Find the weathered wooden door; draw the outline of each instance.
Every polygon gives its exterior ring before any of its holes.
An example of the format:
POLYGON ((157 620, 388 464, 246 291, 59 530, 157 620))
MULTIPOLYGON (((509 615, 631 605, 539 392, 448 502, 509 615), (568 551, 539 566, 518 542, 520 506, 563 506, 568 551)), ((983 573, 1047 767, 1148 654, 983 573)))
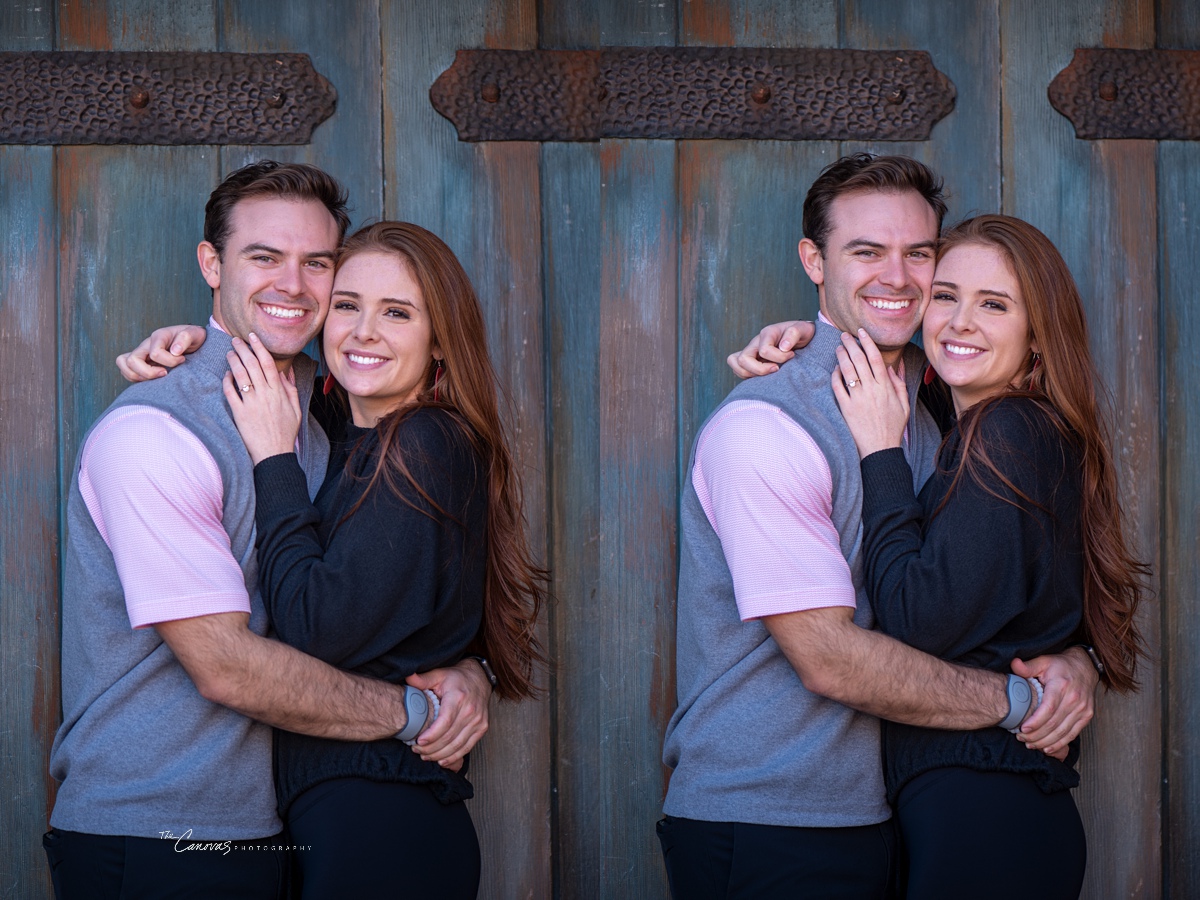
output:
POLYGON ((19 899, 49 895, 40 839, 54 794, 45 766, 58 715, 58 570, 63 498, 80 435, 121 387, 111 358, 157 324, 205 318, 209 302, 194 259, 206 194, 225 173, 256 157, 314 161, 349 185, 357 223, 382 216, 414 220, 443 235, 462 258, 486 305, 493 351, 514 404, 513 424, 526 474, 530 529, 555 577, 545 635, 555 661, 545 702, 493 708, 493 728, 473 762, 486 897, 647 898, 667 895, 654 830, 668 774, 660 763, 661 735, 672 708, 677 499, 690 440, 703 417, 733 384, 722 359, 765 322, 815 313, 815 298, 795 255, 804 190, 821 168, 843 153, 861 149, 914 154, 943 172, 952 195, 951 219, 996 209, 1030 219, 1061 247, 1086 296, 1093 338, 1118 410, 1117 460, 1140 548, 1158 569, 1160 594, 1142 623, 1156 654, 1136 698, 1105 698, 1086 739, 1078 798, 1090 840, 1087 897, 1200 897, 1200 757, 1191 749, 1200 735, 1200 632, 1197 456, 1200 324, 1192 295, 1200 270, 1200 145, 1185 142, 1081 141, 1047 102, 1046 87, 1079 46, 1200 48, 1200 11, 1191 0, 970 0, 668 0, 349 0, 337 4, 250 0, 64 0, 0 8, 0 50, 202 50, 306 52, 339 92, 338 110, 305 147, 0 146, 0 713, 0 895, 19 899), (924 143, 864 145, 846 142, 607 140, 594 143, 459 143, 452 126, 431 108, 427 90, 460 48, 566 49, 659 45, 926 49, 957 87, 957 106, 924 143))

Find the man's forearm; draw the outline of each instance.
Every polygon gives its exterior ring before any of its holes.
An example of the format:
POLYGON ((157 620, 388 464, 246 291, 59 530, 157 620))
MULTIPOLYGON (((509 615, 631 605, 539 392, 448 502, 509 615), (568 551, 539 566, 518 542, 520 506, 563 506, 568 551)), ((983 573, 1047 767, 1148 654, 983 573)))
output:
POLYGON ((246 615, 233 613, 159 624, 156 628, 187 670, 203 696, 257 720, 285 730, 341 740, 371 740, 394 736, 407 723, 403 687, 342 672, 279 642, 257 636, 245 628, 246 615))
POLYGON ((996 673, 954 665, 922 653, 880 633, 861 629, 852 622, 853 611, 847 608, 829 608, 770 617, 763 620, 809 690, 866 713, 897 722, 934 728, 972 730, 996 725, 1009 711, 1004 677, 996 673))

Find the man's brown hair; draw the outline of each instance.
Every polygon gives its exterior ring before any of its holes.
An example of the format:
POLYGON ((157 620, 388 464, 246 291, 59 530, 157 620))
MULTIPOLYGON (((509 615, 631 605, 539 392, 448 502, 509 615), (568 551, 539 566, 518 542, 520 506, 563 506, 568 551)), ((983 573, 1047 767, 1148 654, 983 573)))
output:
POLYGON ((299 163, 281 163, 271 160, 262 160, 243 167, 228 175, 211 194, 205 208, 204 240, 216 247, 218 256, 222 258, 230 229, 230 217, 233 207, 242 200, 260 197, 273 197, 302 201, 314 200, 323 204, 334 218, 338 227, 338 243, 342 242, 350 221, 347 209, 347 192, 336 179, 315 166, 299 163))
POLYGON ((812 241, 825 256, 826 242, 832 227, 829 217, 830 206, 837 197, 858 191, 900 192, 913 190, 927 202, 936 214, 939 233, 947 208, 943 194, 943 182, 928 166, 912 158, 903 156, 875 156, 865 152, 842 157, 824 169, 808 191, 803 208, 802 228, 804 237, 812 241))

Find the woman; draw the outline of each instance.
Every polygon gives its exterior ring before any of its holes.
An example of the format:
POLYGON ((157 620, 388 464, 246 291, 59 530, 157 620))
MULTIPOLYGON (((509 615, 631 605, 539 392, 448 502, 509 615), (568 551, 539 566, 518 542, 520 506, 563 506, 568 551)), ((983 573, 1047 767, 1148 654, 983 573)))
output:
MULTIPOLYGON (((953 661, 1006 673, 1011 659, 1055 653, 1081 641, 1094 645, 1106 685, 1119 691, 1133 691, 1142 642, 1135 621, 1147 569, 1133 558, 1124 533, 1112 458, 1099 414, 1082 302, 1069 270, 1051 242, 1028 222, 990 214, 964 221, 943 236, 922 336, 932 369, 949 389, 957 420, 941 447, 937 470, 916 498, 901 446, 909 410, 903 379, 885 366, 872 340, 860 331, 861 346, 844 334, 832 387, 862 457, 864 550, 867 585, 880 629, 910 645, 953 661)), ((1029 750, 1004 729, 949 732, 884 723, 884 761, 887 786, 906 847, 908 898, 1010 897, 1023 888, 1046 898, 1078 897, 1087 853, 1083 830, 1068 789, 1076 786, 1077 741, 1064 762, 1029 750)))
MULTIPOLYGON (((487 352, 482 313, 469 279, 450 249, 439 238, 412 223, 382 222, 361 229, 347 240, 337 262, 330 311, 322 333, 327 409, 315 410, 331 440, 331 456, 325 483, 311 503, 294 451, 301 415, 296 390, 253 334, 249 346, 235 338, 225 394, 254 465, 261 589, 273 629, 281 640, 340 668, 399 683, 412 674, 455 662, 477 648, 491 664, 499 696, 514 699, 534 696, 533 669, 543 661, 533 628, 544 595, 545 573, 534 564, 526 539, 519 480, 498 411, 496 378, 487 352)), ((281 731, 276 733, 276 784, 280 807, 291 834, 303 897, 420 895, 451 898, 476 896, 480 869, 479 845, 464 801, 473 793, 464 776, 418 756, 398 739, 361 743, 327 740, 281 731)), ((430 695, 428 716, 419 703, 409 708, 411 722, 398 737, 411 739, 436 716, 437 697, 430 695)))

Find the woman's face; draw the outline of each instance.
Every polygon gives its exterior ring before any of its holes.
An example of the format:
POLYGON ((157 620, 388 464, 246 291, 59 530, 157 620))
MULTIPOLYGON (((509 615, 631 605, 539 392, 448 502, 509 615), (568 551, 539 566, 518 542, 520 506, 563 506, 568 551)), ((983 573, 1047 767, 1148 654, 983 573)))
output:
POLYGON ((330 308, 323 331, 323 348, 330 371, 348 393, 353 422, 360 427, 372 427, 387 413, 414 400, 422 388, 428 367, 435 354, 432 329, 422 293, 406 262, 395 253, 361 252, 345 261, 336 274, 330 308))
POLYGON ((923 321, 923 342, 930 362, 941 378, 951 387, 955 408, 959 412, 1018 383, 1026 368, 1033 347, 1027 309, 1017 280, 1006 260, 995 247, 967 243, 950 249, 938 263, 933 282, 931 300, 923 321))

